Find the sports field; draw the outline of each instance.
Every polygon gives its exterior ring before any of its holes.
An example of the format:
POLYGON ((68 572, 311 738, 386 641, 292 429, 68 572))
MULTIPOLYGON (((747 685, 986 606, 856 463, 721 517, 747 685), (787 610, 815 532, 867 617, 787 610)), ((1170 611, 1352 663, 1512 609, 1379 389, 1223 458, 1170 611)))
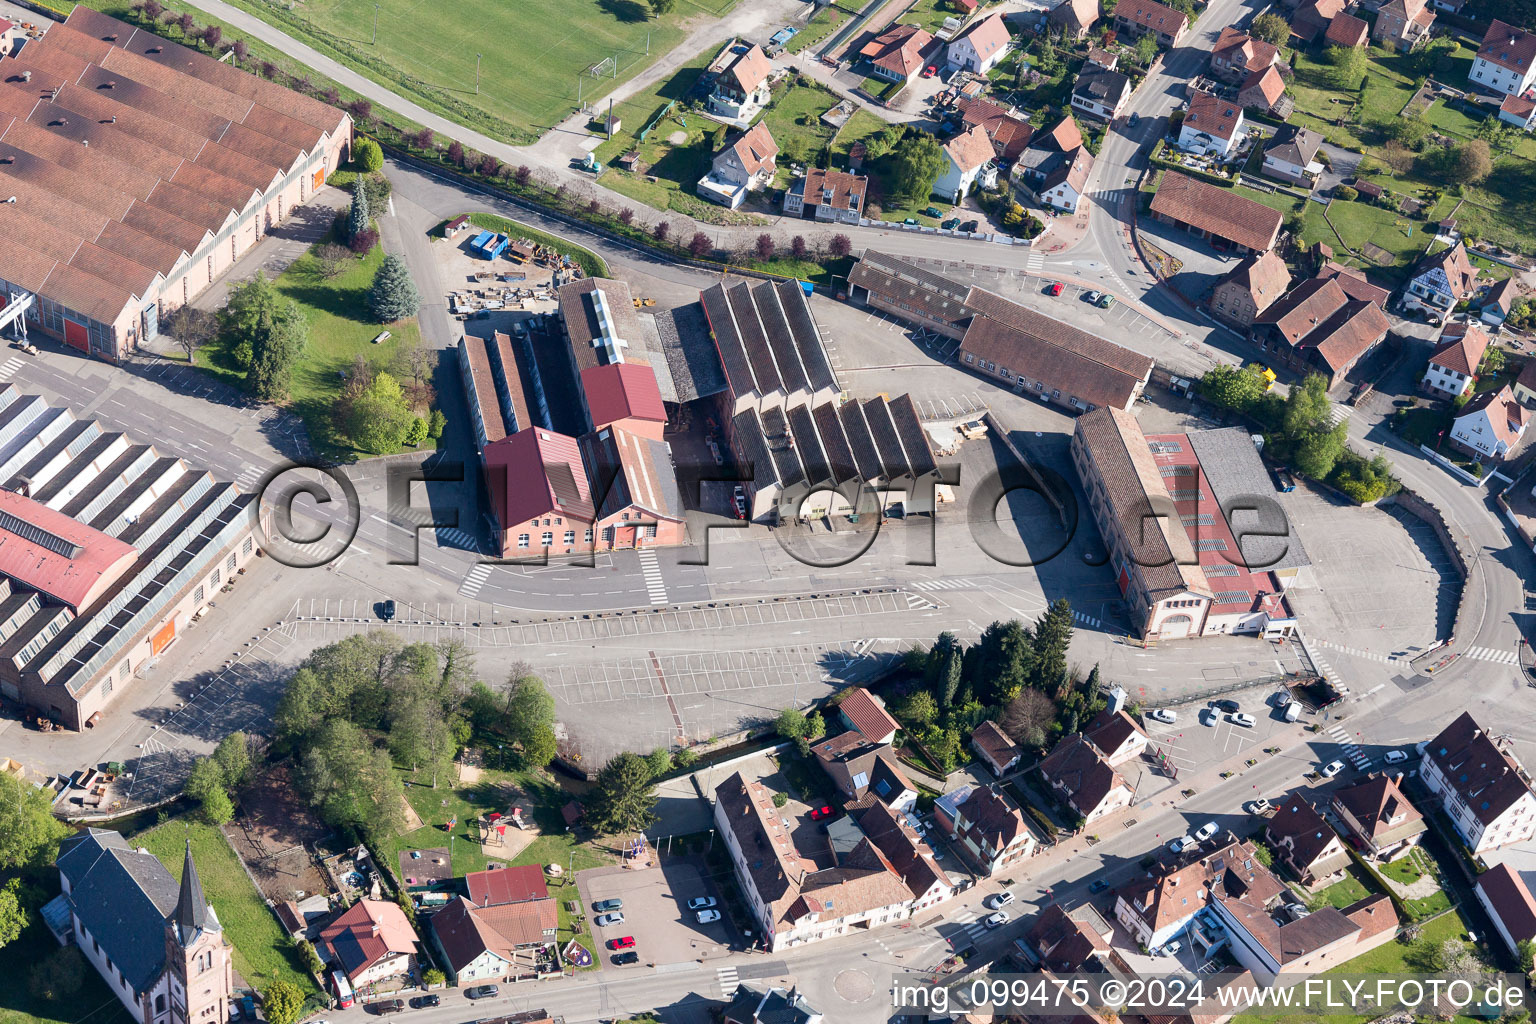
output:
POLYGON ((299 0, 292 6, 271 0, 232 0, 237 5, 299 37, 342 62, 446 116, 517 143, 526 143, 577 108, 578 90, 582 101, 596 100, 665 53, 683 38, 682 24, 697 16, 719 16, 740 0, 679 0, 670 14, 654 19, 640 0, 393 0, 356 0, 299 0), (597 78, 588 71, 606 60, 611 62, 597 78), (480 91, 476 93, 477 53, 480 58, 480 91), (377 13, 377 42, 372 41, 377 13))

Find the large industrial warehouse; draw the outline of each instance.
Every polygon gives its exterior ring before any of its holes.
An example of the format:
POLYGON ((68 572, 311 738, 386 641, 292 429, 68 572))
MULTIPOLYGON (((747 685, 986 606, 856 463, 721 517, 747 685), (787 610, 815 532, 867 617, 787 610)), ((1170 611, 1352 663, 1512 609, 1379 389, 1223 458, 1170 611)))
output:
POLYGON ((256 554, 251 496, 142 443, 5 385, 0 390, 0 692, 7 698, 24 703, 40 716, 72 730, 93 724, 127 682, 168 648, 222 587, 230 584, 256 554))
POLYGON ((195 297, 299 205, 309 200, 350 152, 351 122, 346 113, 78 4, 68 20, 0 62, 0 327, 43 331, 94 357, 115 362, 158 333, 158 323, 171 311, 195 297))

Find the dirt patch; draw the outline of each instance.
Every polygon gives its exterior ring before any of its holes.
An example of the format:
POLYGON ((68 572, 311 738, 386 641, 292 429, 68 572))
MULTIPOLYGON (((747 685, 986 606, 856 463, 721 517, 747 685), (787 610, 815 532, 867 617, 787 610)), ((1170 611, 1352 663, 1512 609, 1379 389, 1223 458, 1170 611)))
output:
POLYGON ((423 823, 420 817, 402 793, 401 804, 406 824, 401 834, 413 831, 422 827, 423 823))
POLYGON ((331 893, 331 888, 311 855, 314 844, 330 832, 313 814, 295 792, 286 765, 280 764, 267 769, 239 794, 239 807, 237 817, 223 830, 266 898, 273 900, 289 900, 308 895, 331 893))
POLYGON ((475 784, 481 781, 483 774, 483 769, 477 766, 460 762, 458 765, 458 777, 460 782, 464 784, 475 784))
POLYGON ((680 146, 686 144, 688 140, 688 132, 681 130, 669 133, 668 142, 675 146, 680 146))

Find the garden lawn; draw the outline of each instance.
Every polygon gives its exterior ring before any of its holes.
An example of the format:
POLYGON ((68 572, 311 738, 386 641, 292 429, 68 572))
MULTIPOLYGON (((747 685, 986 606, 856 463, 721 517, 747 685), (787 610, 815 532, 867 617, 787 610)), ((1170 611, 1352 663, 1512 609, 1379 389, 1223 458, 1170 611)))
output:
MULTIPOLYGON (((415 318, 386 326, 374 322, 367 306, 367 292, 385 252, 377 245, 366 257, 352 260, 341 276, 325 281, 312 251, 293 263, 275 282, 278 291, 298 302, 309 321, 308 345, 293 371, 290 406, 303 420, 318 450, 338 458, 367 457, 371 454, 358 451, 336 429, 331 414, 341 390, 343 372, 349 370, 357 356, 363 355, 376 370, 388 369, 398 351, 421 340, 415 318), (392 337, 377 345, 371 344, 373 338, 387 328, 392 337)), ((243 376, 221 340, 197 351, 196 365, 240 388, 243 376)))
MULTIPOLYGON (((580 842, 566 829, 560 810, 571 797, 546 776, 534 773, 486 770, 480 782, 470 785, 441 783, 434 791, 429 780, 419 785, 415 773, 404 772, 406 798, 424 823, 422 827, 399 835, 380 856, 392 876, 398 873, 398 854, 403 851, 450 846, 452 876, 459 878, 472 871, 485 870, 488 861, 495 860, 515 866, 560 864, 568 881, 578 871, 614 863, 613 858, 594 845, 580 842), (496 847, 483 848, 471 838, 470 822, 491 810, 506 812, 515 792, 522 794, 521 803, 543 834, 509 860, 499 855, 496 847), (443 827, 452 815, 459 822, 450 835, 443 827)), ((574 936, 594 953, 594 966, 600 966, 600 951, 592 947, 592 934, 578 928, 564 903, 577 898, 574 885, 548 878, 559 909, 559 941, 562 946, 574 936)))
POLYGON ((1279 192, 1269 192, 1240 185, 1236 185, 1231 189, 1234 193, 1254 201, 1288 216, 1297 211, 1306 200, 1299 200, 1279 192))
POLYGON ((424 8, 418 0, 379 0, 377 5, 350 0, 309 0, 301 5, 279 5, 256 0, 233 0, 234 5, 287 31, 330 56, 439 113, 524 145, 576 109, 578 99, 591 104, 651 64, 684 38, 683 23, 702 15, 719 16, 730 10, 738 0, 683 0, 665 16, 653 18, 641 0, 463 0, 424 8), (616 56, 618 67, 596 78, 585 72, 595 64, 616 56))
POLYGON ((787 44, 786 50, 791 53, 796 53, 802 50, 819 44, 847 22, 848 13, 828 3, 813 16, 787 44))
POLYGON ((1425 230, 1428 222, 1414 220, 1396 212, 1362 201, 1349 202, 1335 201, 1327 207, 1327 221, 1321 205, 1307 201, 1301 240, 1308 245, 1321 241, 1338 251, 1340 243, 1358 253, 1367 242, 1393 253, 1394 263, 1382 268, 1361 258, 1353 261, 1356 265, 1372 270, 1374 275, 1399 279, 1405 275, 1410 265, 1422 255, 1434 233, 1425 230))
POLYGON ((836 281, 842 281, 845 291, 847 275, 854 261, 852 256, 838 258, 830 257, 822 263, 805 260, 795 260, 786 252, 767 262, 753 262, 753 268, 758 271, 809 282, 827 289, 836 287, 836 281))
POLYGON ((954 11, 947 0, 917 0, 896 22, 900 24, 916 25, 930 33, 935 33, 942 27, 945 20, 949 18, 959 19, 963 16, 954 11))
POLYGON ((1435 448, 1443 432, 1448 432, 1452 419, 1448 409, 1422 406, 1405 410, 1405 414, 1396 430, 1404 440, 1413 445, 1422 445, 1435 448))
POLYGON ((863 141, 885 129, 888 123, 868 111, 864 107, 860 106, 837 134, 832 143, 832 151, 836 163, 846 170, 848 154, 854 143, 863 141))
POLYGON ((133 842, 155 854, 178 881, 181 876, 186 841, 190 837, 193 857, 205 893, 234 949, 234 965, 239 974, 259 990, 278 977, 295 985, 308 997, 319 998, 320 991, 311 977, 301 969, 291 944, 244 870, 231 846, 218 829, 184 815, 135 836, 133 842))
POLYGON ((1325 906, 1331 906, 1342 909, 1372 894, 1375 889, 1368 886, 1361 876, 1360 869, 1352 863, 1345 878, 1322 889, 1313 895, 1311 903, 1315 909, 1325 906))
POLYGON ((609 272, 606 262, 598 255, 585 248, 567 240, 548 234, 511 219, 492 214, 478 212, 470 214, 470 222, 475 226, 505 234, 514 240, 521 238, 530 240, 538 244, 551 247, 563 255, 570 256, 582 267, 584 273, 590 277, 607 277, 609 272))
MULTIPOLYGON (((665 128, 660 126, 648 136, 647 144, 641 144, 637 137, 668 102, 685 98, 714 57, 726 43, 724 38, 712 43, 691 57, 669 75, 614 106, 614 115, 622 119, 622 130, 595 150, 596 158, 607 164, 632 149, 639 148, 646 163, 653 162, 659 152, 657 148, 677 125, 669 120, 665 128)), ((696 117, 712 128, 715 123, 696 117)))
POLYGON ((791 164, 814 161, 837 133, 837 129, 821 121, 821 117, 839 103, 838 97, 825 87, 809 79, 803 78, 793 86, 775 88, 769 109, 762 116, 760 123, 766 124, 779 148, 776 187, 782 187, 789 182, 791 164))

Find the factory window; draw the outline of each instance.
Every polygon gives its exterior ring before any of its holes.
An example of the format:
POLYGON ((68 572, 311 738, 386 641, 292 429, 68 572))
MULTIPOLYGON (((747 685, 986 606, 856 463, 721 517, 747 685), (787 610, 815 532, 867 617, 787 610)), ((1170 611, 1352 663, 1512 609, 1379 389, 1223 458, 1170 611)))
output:
POLYGON ((541 543, 545 548, 552 546, 553 540, 553 534, 549 531, 544 531, 541 536, 541 543))
POLYGON ((589 527, 584 530, 584 542, 589 544, 593 542, 594 536, 592 528, 589 527))
POLYGON ((242 546, 242 554, 248 557, 251 553, 253 548, 253 538, 247 537, 242 546))
POLYGON ((236 568, 237 562, 237 557, 235 554, 231 553, 228 557, 226 564, 228 570, 232 571, 236 568))
POLYGON ((630 519, 630 513, 625 511, 622 515, 622 519, 626 521, 630 519))
POLYGON ((575 542, 575 530, 567 530, 564 534, 564 544, 567 546, 572 546, 575 542))
POLYGON ((210 283, 214 276, 214 256, 210 253, 207 257, 207 264, 210 283))
POLYGON ((523 533, 519 535, 517 545, 520 548, 527 548, 529 545, 529 534, 523 533))
POLYGON ((204 599, 204 587, 200 584, 194 589, 193 598, 195 603, 201 603, 204 599))
POLYGON ((657 526, 654 524, 650 524, 645 527, 645 536, 649 538, 655 538, 657 535, 657 526))
POLYGON ((215 587, 219 585, 221 581, 221 571, 216 568, 213 571, 210 577, 210 585, 215 587))
POLYGON ((110 694, 113 688, 113 680, 108 676, 103 682, 102 687, 102 691, 103 695, 110 694))
POLYGON ((235 237, 232 235, 230 240, 231 242, 231 251, 232 263, 237 257, 237 245, 235 237))

